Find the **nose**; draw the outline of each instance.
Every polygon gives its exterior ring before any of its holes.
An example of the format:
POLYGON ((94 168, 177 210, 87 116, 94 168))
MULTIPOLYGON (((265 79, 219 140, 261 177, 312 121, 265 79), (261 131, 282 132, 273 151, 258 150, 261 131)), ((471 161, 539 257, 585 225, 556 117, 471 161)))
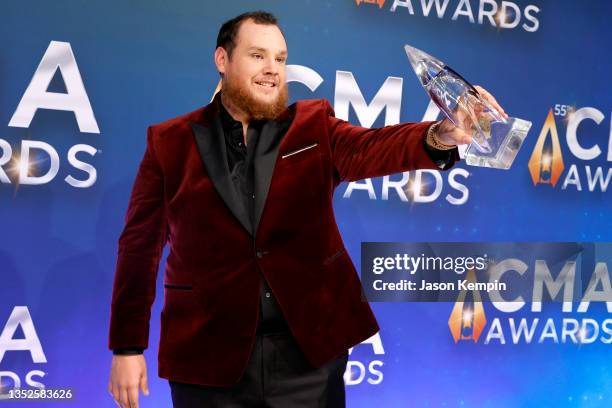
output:
POLYGON ((275 57, 269 57, 267 58, 266 59, 266 63, 264 66, 264 74, 274 75, 278 74, 279 67, 279 63, 277 62, 275 57))

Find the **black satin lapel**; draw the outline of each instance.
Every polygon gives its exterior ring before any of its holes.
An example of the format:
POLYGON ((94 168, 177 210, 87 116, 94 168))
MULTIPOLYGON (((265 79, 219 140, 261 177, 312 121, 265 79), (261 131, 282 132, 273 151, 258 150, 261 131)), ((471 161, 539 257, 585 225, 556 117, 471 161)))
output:
POLYGON ((194 122, 191 123, 199 153, 211 179, 217 191, 225 203, 234 215, 251 235, 253 234, 250 221, 243 204, 239 199, 231 179, 226 156, 226 151, 221 124, 219 117, 215 117, 211 122, 212 127, 206 127, 194 122))
POLYGON ((266 201, 279 149, 280 143, 286 131, 290 124, 290 122, 279 123, 274 121, 269 121, 263 127, 258 141, 254 163, 255 178, 254 182, 255 196, 255 202, 254 209, 255 213, 253 230, 256 234, 266 201))

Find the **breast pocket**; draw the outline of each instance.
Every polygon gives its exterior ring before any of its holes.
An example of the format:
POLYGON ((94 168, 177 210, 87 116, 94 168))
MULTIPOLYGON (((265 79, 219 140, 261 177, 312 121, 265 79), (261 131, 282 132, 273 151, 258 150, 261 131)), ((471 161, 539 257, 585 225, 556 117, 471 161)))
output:
POLYGON ((320 150, 319 143, 315 142, 304 146, 299 148, 288 151, 281 154, 281 161, 286 165, 291 165, 304 162, 304 161, 320 157, 321 153, 320 150))

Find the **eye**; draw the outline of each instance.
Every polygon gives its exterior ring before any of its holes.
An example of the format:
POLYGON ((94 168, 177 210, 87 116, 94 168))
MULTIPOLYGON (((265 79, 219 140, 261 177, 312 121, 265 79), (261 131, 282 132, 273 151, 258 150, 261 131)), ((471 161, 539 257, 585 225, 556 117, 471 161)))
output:
POLYGON ((252 57, 256 59, 263 59, 263 56, 260 54, 252 54, 252 57))
POLYGON ((282 64, 284 64, 286 61, 286 59, 281 57, 277 57, 279 58, 276 58, 276 61, 282 64))

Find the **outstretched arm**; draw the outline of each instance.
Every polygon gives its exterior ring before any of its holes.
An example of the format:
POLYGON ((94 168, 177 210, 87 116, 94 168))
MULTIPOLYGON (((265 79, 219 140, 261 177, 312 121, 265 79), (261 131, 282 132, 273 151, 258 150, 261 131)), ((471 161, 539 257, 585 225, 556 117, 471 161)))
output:
MULTIPOLYGON (((340 181, 351 181, 402 172, 422 168, 440 170, 435 155, 425 147, 427 130, 435 122, 406 123, 378 128, 366 128, 353 125, 346 121, 334 117, 334 112, 328 102, 324 101, 327 117, 329 134, 333 160, 340 181)), ((444 168, 448 168, 459 158, 457 149, 453 149, 450 153, 448 163, 444 168)))

